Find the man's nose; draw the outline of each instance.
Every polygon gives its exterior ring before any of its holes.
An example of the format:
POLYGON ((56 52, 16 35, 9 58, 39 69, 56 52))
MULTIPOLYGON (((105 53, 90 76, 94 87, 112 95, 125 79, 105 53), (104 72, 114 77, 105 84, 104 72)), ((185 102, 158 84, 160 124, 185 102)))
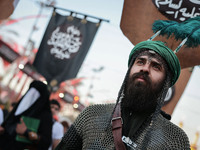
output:
POLYGON ((150 69, 150 65, 151 64, 147 63, 146 64, 142 66, 141 71, 146 72, 148 72, 149 74, 150 69))

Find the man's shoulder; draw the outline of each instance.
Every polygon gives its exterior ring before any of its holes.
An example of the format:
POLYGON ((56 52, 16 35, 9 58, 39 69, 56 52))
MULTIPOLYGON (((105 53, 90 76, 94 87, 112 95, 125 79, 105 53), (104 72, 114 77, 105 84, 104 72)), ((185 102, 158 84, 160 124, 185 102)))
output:
MULTIPOLYGON (((149 148, 147 149, 164 149, 183 150, 189 150, 190 148, 189 138, 188 137, 184 131, 179 127, 173 123, 169 120, 165 118, 162 114, 159 114, 158 116, 153 119, 156 119, 152 121, 149 127, 145 129, 141 137, 138 137, 138 139, 142 139, 146 136, 147 137, 149 137, 149 148), (148 136, 148 130, 150 134, 148 136)), ((138 143, 140 143, 139 141, 138 143)))
POLYGON ((115 104, 94 104, 92 105, 91 105, 85 108, 81 114, 83 115, 94 116, 99 115, 97 116, 102 115, 104 114, 105 115, 111 114, 114 108, 115 104))
POLYGON ((172 122, 161 115, 160 114, 157 121, 161 123, 162 128, 165 130, 167 130, 168 133, 172 135, 175 134, 179 135, 177 136, 181 136, 187 138, 188 138, 188 137, 184 130, 172 122))
POLYGON ((92 109, 103 110, 108 109, 109 110, 114 108, 115 104, 114 103, 111 103, 107 104, 94 104, 87 107, 86 106, 86 110, 92 109))
POLYGON ((173 126, 175 128, 181 129, 182 131, 182 129, 168 119, 164 116, 161 114, 159 114, 158 119, 157 121, 164 125, 164 127, 169 127, 173 126))

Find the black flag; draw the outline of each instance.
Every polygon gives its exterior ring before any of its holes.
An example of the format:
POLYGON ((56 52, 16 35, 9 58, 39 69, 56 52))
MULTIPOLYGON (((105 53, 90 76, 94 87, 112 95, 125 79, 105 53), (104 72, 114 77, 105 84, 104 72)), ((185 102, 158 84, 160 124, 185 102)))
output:
POLYGON ((75 17, 69 16, 63 16, 59 14, 54 11, 46 30, 37 54, 33 64, 38 72, 43 75, 46 79, 48 83, 55 81, 54 85, 58 85, 62 81, 70 79, 75 78, 81 66, 88 51, 96 33, 99 27, 99 23, 94 23, 87 20, 75 17))

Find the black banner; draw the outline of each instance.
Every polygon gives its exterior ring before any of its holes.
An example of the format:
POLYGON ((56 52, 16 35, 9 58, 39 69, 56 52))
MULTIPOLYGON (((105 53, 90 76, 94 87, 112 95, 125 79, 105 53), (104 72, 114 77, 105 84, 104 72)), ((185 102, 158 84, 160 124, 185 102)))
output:
POLYGON ((48 83, 54 82, 57 86, 62 81, 70 79, 75 78, 81 66, 88 51, 96 33, 98 29, 99 25, 96 23, 91 22, 87 20, 74 17, 70 16, 63 16, 55 12, 54 12, 51 18, 43 38, 37 54, 33 64, 38 72, 42 74, 46 79, 48 83))
POLYGON ((197 16, 200 16, 200 0, 152 0, 152 1, 159 11, 164 15, 170 20, 174 20, 178 22, 181 22, 186 20, 190 18, 193 18, 197 16))

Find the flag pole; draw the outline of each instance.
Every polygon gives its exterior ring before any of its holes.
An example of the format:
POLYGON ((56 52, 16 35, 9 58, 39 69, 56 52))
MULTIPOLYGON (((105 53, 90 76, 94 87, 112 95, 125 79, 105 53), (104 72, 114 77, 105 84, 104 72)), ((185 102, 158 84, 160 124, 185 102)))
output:
POLYGON ((52 8, 61 10, 69 12, 72 14, 72 13, 81 15, 86 16, 90 18, 91 18, 103 21, 109 23, 110 21, 106 19, 101 18, 90 15, 75 11, 63 8, 59 7, 56 7, 52 5, 49 5, 45 4, 47 8, 48 7, 52 7, 52 8))

